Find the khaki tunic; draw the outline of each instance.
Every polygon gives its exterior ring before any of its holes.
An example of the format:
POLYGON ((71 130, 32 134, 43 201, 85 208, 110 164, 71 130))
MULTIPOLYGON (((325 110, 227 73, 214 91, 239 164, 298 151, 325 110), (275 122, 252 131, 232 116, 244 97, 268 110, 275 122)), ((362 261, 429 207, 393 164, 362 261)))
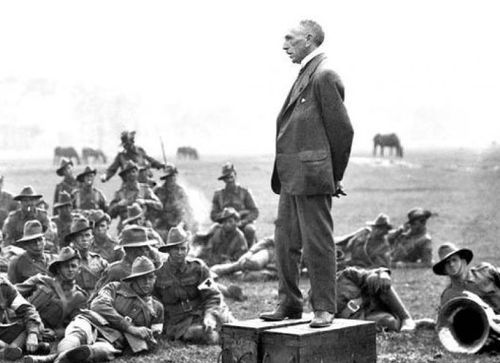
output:
POLYGON ((8 279, 14 284, 21 283, 33 276, 40 274, 49 275, 48 266, 52 260, 54 260, 55 256, 50 254, 44 253, 39 259, 35 259, 30 256, 28 252, 24 252, 24 253, 20 255, 13 258, 10 263, 8 267, 8 279))
POLYGON ((212 201, 212 207, 210 215, 211 219, 216 222, 220 219, 223 209, 227 207, 232 207, 240 213, 241 221, 243 226, 256 220, 259 214, 259 211, 252 195, 248 189, 244 188, 237 184, 234 189, 223 188, 215 192, 212 201))
POLYGON ((4 246, 7 246, 14 243, 23 236, 23 231, 25 222, 35 219, 39 221, 42 225, 43 231, 44 233, 51 232, 51 224, 46 211, 38 208, 35 211, 34 215, 29 215, 20 209, 15 211, 11 212, 5 221, 3 228, 4 246))

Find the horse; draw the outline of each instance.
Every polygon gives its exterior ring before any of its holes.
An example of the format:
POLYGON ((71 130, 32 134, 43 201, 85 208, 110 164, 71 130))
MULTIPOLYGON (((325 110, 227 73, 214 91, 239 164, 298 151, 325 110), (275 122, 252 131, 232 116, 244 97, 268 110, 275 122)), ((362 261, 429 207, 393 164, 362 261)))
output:
POLYGON ((377 152, 377 147, 380 146, 380 155, 384 157, 384 148, 389 146, 389 150, 391 156, 393 153, 393 149, 395 149, 396 155, 399 157, 403 157, 403 148, 400 142, 399 137, 394 133, 389 134, 376 134, 373 139, 373 156, 376 156, 377 152))
POLYGON ((54 156, 53 163, 54 165, 58 165, 62 157, 66 157, 74 162, 78 165, 81 163, 80 158, 75 148, 70 146, 71 147, 64 147, 56 146, 54 150, 54 156))
POLYGON ((182 146, 177 149, 176 156, 177 159, 183 159, 198 160, 199 156, 198 152, 195 148, 188 146, 182 146))
POLYGON ((85 164, 89 164, 90 162, 95 163, 99 163, 106 164, 107 162, 107 158, 103 151, 100 149, 95 149, 88 147, 83 147, 82 150, 82 159, 85 164))

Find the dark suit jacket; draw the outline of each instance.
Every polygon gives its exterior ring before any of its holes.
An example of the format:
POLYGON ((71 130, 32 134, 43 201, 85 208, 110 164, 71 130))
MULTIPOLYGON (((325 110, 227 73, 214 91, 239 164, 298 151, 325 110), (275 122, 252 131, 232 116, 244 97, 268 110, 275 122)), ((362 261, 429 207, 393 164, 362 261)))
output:
POLYGON ((277 119, 276 155, 272 179, 272 190, 278 194, 282 191, 294 195, 318 195, 322 194, 331 195, 335 192, 334 180, 338 181, 342 180, 349 158, 353 137, 353 130, 344 103, 344 88, 338 75, 328 67, 325 54, 320 54, 309 61, 299 76, 295 85, 290 92, 277 119))

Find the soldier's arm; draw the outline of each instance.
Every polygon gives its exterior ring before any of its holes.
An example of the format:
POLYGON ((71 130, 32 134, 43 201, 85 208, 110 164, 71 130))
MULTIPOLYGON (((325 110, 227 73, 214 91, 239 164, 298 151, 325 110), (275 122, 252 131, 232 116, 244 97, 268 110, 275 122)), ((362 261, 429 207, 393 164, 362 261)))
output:
POLYGON ((163 207, 162 203, 158 197, 148 186, 144 185, 144 188, 146 188, 145 193, 144 204, 149 208, 157 211, 161 211, 163 207))
POLYGON ((222 210, 222 206, 219 203, 219 193, 221 192, 216 191, 212 199, 212 206, 210 214, 211 221, 218 222, 220 218, 222 210))
POLYGON ((12 284, 7 281, 2 279, 0 285, 1 295, 5 300, 5 306, 13 310, 18 318, 22 320, 25 325, 28 334, 32 333, 39 334, 43 325, 40 317, 35 307, 26 300, 16 289, 12 284))
POLYGON ((209 280, 211 286, 205 286, 200 292, 202 300, 203 310, 206 315, 207 312, 212 313, 212 312, 216 313, 220 306, 222 301, 222 296, 221 292, 217 289, 216 285, 211 278, 210 270, 204 262, 200 260, 199 262, 201 266, 199 283, 209 280))
POLYGON ((139 147, 139 148, 143 153, 143 157, 150 163, 151 167, 152 167, 156 169, 160 169, 165 167, 165 165, 154 158, 150 156, 145 152, 143 148, 139 147))
POLYGON ((259 211, 250 190, 245 190, 244 204, 245 206, 246 211, 248 211, 241 221, 244 224, 250 223, 254 221, 258 218, 259 214, 259 211))
POLYGON ((248 251, 248 247, 247 242, 242 233, 237 233, 239 234, 235 237, 231 243, 228 253, 232 261, 237 261, 244 253, 248 251))
POLYGON ((107 284, 99 291, 97 295, 92 301, 90 305, 90 309, 98 313, 109 322, 110 327, 114 328, 123 332, 128 330, 131 325, 132 327, 132 322, 124 316, 119 313, 114 307, 114 303, 116 299, 116 291, 120 283, 114 282, 107 284))
POLYGON ((107 169, 105 173, 104 178, 101 179, 102 182, 104 182, 110 179, 115 175, 118 170, 120 166, 120 153, 119 155, 118 153, 113 162, 107 169))
POLYGON ((18 273, 17 269, 19 256, 17 256, 12 259, 8 265, 8 269, 7 276, 8 280, 13 284, 20 282, 19 274, 18 273))
POLYGON ((12 216, 13 211, 12 213, 8 215, 7 219, 5 221, 2 229, 3 239, 3 245, 6 246, 13 244, 15 242, 13 236, 13 231, 15 222, 13 221, 12 216))
MULTIPOLYGON (((53 206, 58 202, 59 190, 59 184, 57 184, 55 188, 53 202, 53 206)), ((53 211, 54 213, 54 208, 53 211)))
POLYGON ((126 210, 126 205, 123 205, 120 191, 116 191, 118 192, 115 192, 115 195, 109 206, 108 210, 108 214, 109 214, 111 218, 115 218, 119 216, 120 213, 124 210, 126 210))
POLYGON ((106 213, 107 213, 108 207, 106 198, 103 192, 99 191, 99 200, 98 204, 100 209, 106 213))
POLYGON ((22 296, 26 298, 32 295, 35 290, 36 290, 37 286, 37 285, 41 283, 40 276, 39 274, 36 275, 29 278, 23 282, 19 283, 15 283, 11 281, 15 286, 17 290, 22 296))

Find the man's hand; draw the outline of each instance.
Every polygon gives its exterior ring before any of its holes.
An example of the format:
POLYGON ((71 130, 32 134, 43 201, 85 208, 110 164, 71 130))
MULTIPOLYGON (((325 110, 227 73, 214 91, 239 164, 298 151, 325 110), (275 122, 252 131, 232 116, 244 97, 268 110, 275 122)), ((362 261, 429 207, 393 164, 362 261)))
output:
POLYGON ((334 184, 335 189, 335 193, 332 195, 335 197, 340 198, 341 195, 345 196, 348 195, 344 192, 343 187, 343 185, 341 181, 335 181, 334 184))
POLYGON ((141 338, 145 340, 150 340, 154 339, 153 333, 151 329, 144 327, 136 327, 131 325, 128 329, 128 332, 133 335, 141 338))
POLYGON ((206 331, 212 331, 216 329, 216 327, 217 323, 215 318, 211 313, 207 313, 204 317, 203 322, 204 327, 206 331))
POLYGON ((102 174, 100 177, 101 182, 104 183, 107 181, 107 177, 106 174, 102 174))
POLYGON ((26 348, 29 353, 33 353, 37 350, 38 346, 39 343, 37 334, 32 332, 28 334, 26 341, 26 348))

